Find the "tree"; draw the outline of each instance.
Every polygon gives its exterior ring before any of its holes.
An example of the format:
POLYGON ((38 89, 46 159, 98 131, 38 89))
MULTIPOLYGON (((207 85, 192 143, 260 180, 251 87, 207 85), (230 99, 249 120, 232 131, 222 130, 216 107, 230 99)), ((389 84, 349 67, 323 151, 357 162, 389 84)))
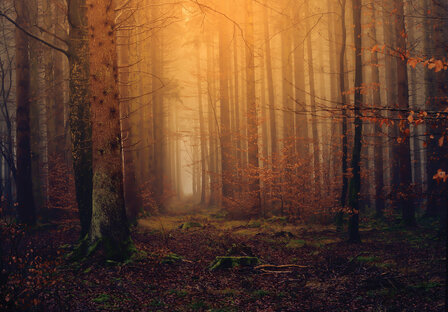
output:
MULTIPOLYGON (((19 221, 28 225, 34 225, 36 221, 36 215, 32 184, 31 163, 30 130, 30 105, 31 101, 30 86, 30 70, 29 47, 29 40, 27 35, 21 30, 17 28, 15 37, 16 43, 16 98, 17 112, 16 116, 17 120, 17 177, 16 181, 17 185, 18 217, 19 221)), ((16 24, 23 28, 28 27, 29 16, 27 12, 28 8, 23 0, 17 0, 15 3, 17 15, 16 24)))
MULTIPOLYGON (((341 0, 341 31, 342 37, 341 48, 339 54, 339 87, 341 96, 342 114, 342 159, 342 189, 340 201, 342 207, 344 207, 346 203, 347 192, 348 186, 348 178, 347 174, 348 164, 348 140, 347 133, 348 129, 347 112, 348 101, 347 97, 345 81, 346 81, 345 72, 346 44, 347 31, 346 30, 346 0, 341 0)), ((342 219, 341 213, 339 213, 339 219, 342 219)))
POLYGON ((118 76, 118 67, 116 47, 115 25, 115 6, 113 2, 106 0, 87 0, 87 15, 89 35, 90 91, 92 126, 92 160, 93 181, 92 204, 92 220, 89 235, 90 244, 101 244, 108 258, 121 260, 128 257, 132 250, 132 246, 126 214, 124 200, 122 164, 122 148, 120 122, 118 76))
POLYGON ((354 108, 355 118, 354 122, 355 128, 354 142, 351 163, 352 176, 350 179, 348 191, 348 205, 350 209, 350 216, 348 229, 349 233, 349 241, 355 243, 360 242, 359 227, 359 214, 360 208, 359 201, 359 197, 361 189, 360 163, 361 159, 362 137, 362 117, 361 113, 362 99, 361 91, 362 85, 362 60, 361 17, 361 0, 352 0, 354 24, 355 58, 355 81, 354 85, 355 89, 354 108))
MULTIPOLYGON (((375 201, 376 217, 382 218, 385 206, 383 193, 384 184, 383 151, 382 128, 380 122, 382 117, 381 112, 381 99, 380 88, 379 67, 377 66, 378 62, 378 54, 375 48, 371 53, 372 73, 372 83, 377 85, 378 89, 373 91, 373 99, 372 106, 377 110, 374 128, 374 148, 375 192, 375 201)), ((372 6, 371 31, 372 44, 376 44, 376 39, 377 35, 376 28, 376 19, 375 8, 372 6)))
POLYGON ((259 216, 261 212, 260 181, 259 174, 259 168, 258 133, 258 123, 257 106, 255 93, 256 85, 255 77, 254 46, 254 36, 253 5, 252 0, 247 0, 245 1, 247 15, 246 26, 246 58, 247 102, 247 125, 248 147, 249 180, 250 202, 250 208, 249 215, 259 216))
MULTIPOLYGON (((415 225, 415 208, 414 203, 410 195, 410 191, 409 187, 412 183, 412 173, 409 132, 409 125, 405 120, 400 124, 401 140, 398 148, 399 168, 400 180, 399 191, 400 197, 399 205, 402 212, 404 223, 409 226, 415 225)), ((397 64, 397 96, 398 106, 402 114, 410 111, 409 110, 408 76, 406 58, 406 33, 403 0, 395 0, 396 17, 395 28, 397 47, 397 52, 399 57, 396 58, 397 64)))
MULTIPOLYGON (((309 84, 310 88, 311 106, 312 121, 311 125, 313 138, 313 147, 314 169, 314 178, 315 188, 317 191, 320 187, 320 160, 319 137, 316 110, 316 104, 315 81, 314 72, 313 55, 313 51, 311 34, 311 30, 308 17, 305 22, 306 23, 307 43, 308 66, 309 84)), ((310 15, 309 5, 308 2, 305 2, 305 8, 306 16, 310 15)))
MULTIPOLYGON (((230 113, 229 96, 229 89, 228 85, 229 81, 229 75, 228 73, 230 64, 228 51, 231 45, 230 37, 228 29, 227 21, 224 16, 219 16, 219 77, 220 111, 220 134, 221 159, 222 175, 222 193, 225 209, 229 209, 230 201, 233 195, 231 181, 233 177, 232 162, 232 154, 230 113)), ((226 5, 221 5, 224 10, 226 5)))
POLYGON ((267 0, 265 0, 263 11, 264 29, 264 36, 265 54, 267 77, 268 98, 269 112, 270 135, 271 139, 271 155, 273 156, 277 155, 278 151, 277 127, 276 123, 275 104, 275 99, 273 77, 272 62, 270 37, 269 24, 269 15, 267 9, 267 0))
POLYGON ((68 18, 70 22, 70 26, 68 46, 69 68, 69 120, 71 137, 72 151, 77 203, 81 225, 81 237, 83 237, 89 232, 91 223, 92 211, 92 143, 91 138, 92 134, 89 92, 89 39, 86 27, 87 22, 86 11, 86 0, 72 0, 68 2, 68 18))

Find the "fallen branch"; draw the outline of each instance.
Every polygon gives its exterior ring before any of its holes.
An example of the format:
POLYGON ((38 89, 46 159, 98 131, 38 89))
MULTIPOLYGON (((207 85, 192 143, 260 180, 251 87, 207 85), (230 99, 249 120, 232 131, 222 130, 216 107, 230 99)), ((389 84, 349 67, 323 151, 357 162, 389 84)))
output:
POLYGON ((293 264, 279 265, 263 264, 265 265, 260 265, 253 268, 257 270, 268 269, 273 269, 290 268, 294 267, 301 268, 308 268, 308 266, 298 265, 293 264))
POLYGON ((271 274, 289 274, 293 272, 294 271, 273 271, 264 269, 260 269, 260 270, 262 273, 271 274))

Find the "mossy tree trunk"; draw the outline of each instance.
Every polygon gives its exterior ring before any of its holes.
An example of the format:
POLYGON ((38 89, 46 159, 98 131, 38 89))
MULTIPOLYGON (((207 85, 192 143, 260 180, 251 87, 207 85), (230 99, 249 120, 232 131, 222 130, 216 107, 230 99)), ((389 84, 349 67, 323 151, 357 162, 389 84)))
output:
POLYGON ((91 222, 92 210, 92 170, 91 123, 89 93, 89 75, 88 38, 86 12, 86 0, 72 0, 67 3, 69 3, 68 12, 70 24, 69 41, 69 60, 70 80, 69 84, 70 90, 69 118, 72 146, 73 164, 75 180, 76 194, 81 225, 81 237, 84 237, 89 231, 91 222))
POLYGON ((90 91, 92 126, 92 153, 93 183, 92 206, 92 219, 88 242, 95 245, 99 242, 105 253, 106 257, 113 259, 123 259, 129 257, 130 237, 124 202, 122 163, 121 132, 120 125, 118 75, 118 66, 116 49, 115 22, 115 6, 113 1, 107 0, 87 0, 87 10, 89 38, 90 82, 90 91))

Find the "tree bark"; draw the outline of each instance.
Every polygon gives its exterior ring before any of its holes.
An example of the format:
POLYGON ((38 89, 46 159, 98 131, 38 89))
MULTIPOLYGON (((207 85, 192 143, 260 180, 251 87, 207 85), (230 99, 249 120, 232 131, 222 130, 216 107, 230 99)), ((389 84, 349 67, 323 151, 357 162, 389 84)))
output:
MULTIPOLYGON (((19 222, 29 225, 34 225, 36 221, 35 203, 33 194, 31 158, 30 133, 30 106, 31 102, 30 83, 29 41, 27 35, 21 30, 16 28, 15 32, 16 50, 16 104, 17 110, 16 114, 17 126, 16 138, 17 142, 17 149, 16 153, 17 165, 17 175, 16 184, 17 188, 18 218, 19 222)), ((23 0, 17 0, 15 3, 17 15, 16 23, 25 29, 28 25, 29 17, 27 12, 28 8, 23 0)))
POLYGON ((118 66, 116 49, 115 8, 114 3, 108 0, 87 0, 87 11, 89 35, 90 71, 90 94, 92 118, 92 155, 93 181, 92 204, 92 221, 89 236, 91 244, 101 243, 107 258, 121 260, 130 256, 132 243, 130 239, 124 201, 122 163, 122 148, 120 122, 118 76, 118 66))
POLYGON ((92 211, 92 136, 89 91, 89 39, 86 27, 87 22, 86 13, 86 0, 70 0, 68 10, 70 23, 69 42, 69 63, 70 77, 69 86, 70 90, 69 113, 69 118, 72 146, 73 164, 75 180, 76 194, 81 225, 81 237, 84 237, 89 231, 91 223, 92 211))
POLYGON ((406 119, 409 112, 409 102, 408 79, 406 56, 406 32, 404 16, 404 7, 403 0, 395 0, 396 17, 395 30, 398 53, 404 56, 404 60, 400 57, 396 57, 397 67, 397 96, 398 106, 404 119, 400 126, 401 138, 401 142, 398 147, 399 169, 400 178, 399 191, 400 196, 399 205, 402 212, 404 223, 409 226, 415 225, 415 205, 411 195, 410 185, 412 184, 412 175, 411 156, 409 130, 409 125, 406 119))
MULTIPOLYGON (((375 192, 375 203, 376 217, 382 218, 385 206, 383 191, 384 186, 383 163, 383 145, 381 121, 383 117, 381 113, 381 95, 378 62, 378 56, 376 50, 371 52, 372 74, 372 83, 378 86, 378 89, 373 89, 373 107, 377 112, 375 116, 376 118, 374 128, 374 158, 375 192)), ((371 29, 371 37, 373 38, 372 43, 376 44, 377 41, 376 23, 375 7, 372 7, 372 23, 374 23, 371 29)))
POLYGON ((219 69, 220 103, 220 139, 221 155, 222 177, 222 193, 224 208, 228 210, 229 208, 229 202, 233 195, 231 181, 233 177, 232 162, 232 154, 230 114, 229 99, 229 89, 228 85, 229 77, 229 56, 228 52, 231 42, 226 19, 224 17, 220 17, 219 24, 219 69))
POLYGON ((259 216, 261 213, 261 202, 259 170, 259 161, 258 156, 259 152, 258 147, 258 116, 255 90, 256 84, 255 80, 254 43, 254 36, 253 5, 252 0, 246 0, 246 39, 246 56, 247 104, 247 119, 248 153, 249 184, 250 200, 250 207, 249 216, 259 216))
POLYGON ((362 141, 362 116, 361 112, 362 100, 361 90, 363 78, 362 75, 362 58, 361 23, 361 0, 352 0, 354 24, 355 59, 355 99, 354 97, 355 129, 354 143, 351 163, 352 175, 350 179, 348 192, 349 198, 348 203, 350 210, 349 226, 348 227, 350 242, 357 243, 361 241, 359 233, 359 212, 360 208, 359 201, 359 197, 361 189, 361 183, 360 168, 362 141))
POLYGON ((320 162, 319 137, 317 122, 317 118, 315 85, 312 42, 311 37, 311 31, 309 23, 309 18, 310 13, 309 6, 308 2, 305 3, 306 17, 306 22, 307 44, 308 66, 309 82, 310 88, 312 123, 313 147, 314 169, 314 177, 315 189, 317 192, 320 188, 320 173, 321 175, 320 162))

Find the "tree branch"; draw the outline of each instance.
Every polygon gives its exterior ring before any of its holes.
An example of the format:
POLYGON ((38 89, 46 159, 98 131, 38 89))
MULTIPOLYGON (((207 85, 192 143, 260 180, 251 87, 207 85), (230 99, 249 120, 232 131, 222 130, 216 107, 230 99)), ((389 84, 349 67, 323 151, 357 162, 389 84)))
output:
POLYGON ((7 20, 14 25, 20 30, 24 32, 25 34, 34 39, 51 48, 64 54, 65 56, 70 57, 70 55, 68 51, 61 48, 57 47, 50 43, 36 36, 29 32, 21 26, 8 16, 1 11, 0 12, 0 16, 2 16, 7 20))

